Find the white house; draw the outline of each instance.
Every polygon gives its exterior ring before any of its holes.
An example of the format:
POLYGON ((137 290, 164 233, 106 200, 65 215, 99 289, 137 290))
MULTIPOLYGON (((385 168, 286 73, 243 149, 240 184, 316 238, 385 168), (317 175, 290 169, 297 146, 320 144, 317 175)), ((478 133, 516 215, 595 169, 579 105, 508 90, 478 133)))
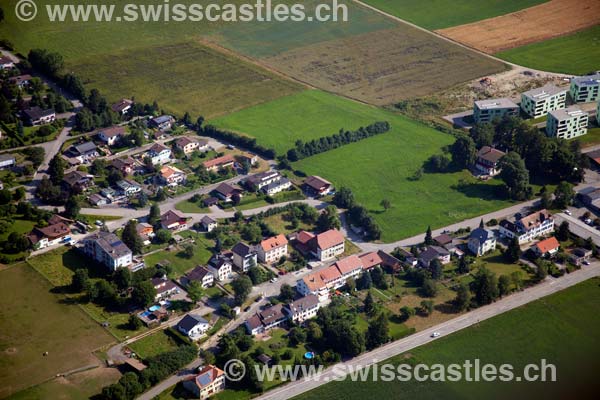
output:
POLYGON ((203 228, 206 232, 210 232, 217 228, 219 223, 215 220, 208 216, 204 216, 200 221, 203 228))
POLYGON ((477 256, 481 256, 491 251, 495 250, 496 246, 496 237, 492 231, 481 228, 477 228, 470 233, 468 244, 468 247, 471 252, 477 256))
POLYGON ((207 332, 211 327, 208 321, 202 317, 198 315, 191 314, 187 314, 178 322, 177 326, 177 330, 188 337, 192 340, 195 341, 205 336, 207 332))
POLYGON ((254 247, 246 244, 242 242, 238 242, 232 249, 233 259, 233 263, 235 267, 243 272, 247 272, 249 268, 257 265, 257 253, 254 247))
POLYGON ((557 253, 560 248, 560 244, 554 235, 550 237, 539 242, 534 245, 532 249, 539 257, 546 256, 551 256, 557 253))
POLYGON ((119 181, 115 184, 120 191, 124 196, 129 197, 139 193, 142 191, 142 188, 136 183, 132 181, 124 179, 119 181))
POLYGON ((537 118, 545 115, 551 111, 565 108, 567 91, 566 89, 560 88, 550 84, 542 87, 530 90, 521 94, 521 109, 532 118, 537 118))
POLYGON ((218 281, 225 281, 232 278, 233 269, 233 265, 232 260, 228 257, 221 254, 216 254, 209 260, 208 267, 209 270, 214 276, 218 281))
POLYGON ((191 392, 196 399, 204 400, 215 394, 224 390, 226 385, 225 376, 224 371, 212 365, 207 365, 199 371, 198 375, 183 381, 183 386, 187 391, 191 392))
POLYGON ((199 283, 203 288, 207 288, 213 286, 214 282, 214 277, 213 273, 203 266, 198 266, 189 272, 182 278, 182 283, 187 286, 191 281, 195 281, 199 283))
POLYGON ((176 167, 171 165, 166 165, 161 168, 160 173, 160 181, 165 184, 169 186, 176 186, 180 184, 185 183, 186 179, 186 175, 183 171, 176 167))
POLYGON ((119 142, 125 135, 126 131, 125 127, 121 126, 115 126, 108 128, 104 128, 98 131, 98 139, 105 143, 109 146, 112 146, 119 142))
POLYGON ((127 114, 131 109, 133 104, 133 101, 128 99, 121 99, 120 101, 111 105, 111 109, 116 113, 123 115, 127 114))
POLYGON ((16 162, 16 157, 10 154, 0 154, 0 170, 10 168, 14 166, 16 162))
POLYGON ((284 177, 267 185, 262 187, 261 191, 266 194, 270 196, 274 195, 290 188, 291 188, 292 184, 290 180, 284 177))
POLYGON ((319 298, 314 294, 310 294, 299 299, 294 301, 283 308, 284 313, 288 316, 289 319, 296 323, 301 323, 311 318, 315 317, 320 306, 319 298))
POLYGON ((499 226, 501 236, 509 238, 517 237, 520 245, 531 241, 535 238, 548 235, 554 231, 554 220, 551 215, 547 210, 543 209, 524 217, 517 216, 509 220, 505 219, 500 222, 499 226))
POLYGON ((147 152, 147 156, 151 158, 153 165, 161 165, 169 162, 171 158, 171 150, 165 146, 159 143, 155 143, 147 152))
POLYGON ((287 256, 288 252, 287 247, 288 241, 282 233, 278 235, 261 241, 258 247, 258 257, 261 262, 269 264, 279 261, 282 257, 287 256))
POLYGON ((100 231, 90 235, 83 239, 83 249, 85 254, 102 264, 114 272, 117 268, 126 267, 132 264, 133 258, 131 250, 113 233, 100 231))

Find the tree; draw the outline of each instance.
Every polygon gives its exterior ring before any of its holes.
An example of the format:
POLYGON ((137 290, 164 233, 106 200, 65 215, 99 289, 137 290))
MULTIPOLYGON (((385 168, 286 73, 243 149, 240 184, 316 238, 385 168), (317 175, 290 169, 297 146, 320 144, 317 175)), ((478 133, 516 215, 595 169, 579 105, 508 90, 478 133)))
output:
POLYGON ((498 280, 495 274, 484 267, 481 267, 474 276, 474 280, 472 283, 472 288, 475 295, 476 302, 481 306, 484 305, 489 304, 497 299, 499 294, 498 291, 498 280))
POLYGON ((113 279, 118 288, 122 290, 128 289, 131 285, 132 281, 132 276, 131 271, 127 268, 118 268, 115 272, 114 277, 113 279))
POLYGON ((234 291, 235 295, 234 299, 236 304, 239 305, 243 304, 245 300, 246 300, 252 289, 252 281, 247 276, 243 275, 237 278, 230 283, 234 291))
POLYGON ((340 208, 344 209, 348 209, 355 205, 355 199, 353 193, 349 188, 345 187, 341 187, 334 195, 333 200, 333 204, 340 208))
POLYGON ((129 248, 134 254, 140 254, 142 250, 143 246, 143 242, 137 230, 137 220, 130 220, 126 224, 122 234, 122 240, 129 248))
POLYGON ((358 287, 363 290, 367 290, 371 288, 373 283, 372 281, 371 274, 369 273, 363 273, 359 279, 358 283, 358 287))
POLYGON ((547 209, 551 207, 552 205, 552 195, 548 191, 544 191, 541 193, 540 200, 540 205, 542 209, 547 209))
POLYGON ((413 308, 406 306, 404 306, 400 308, 399 313, 400 311, 399 317, 402 322, 406 322, 410 317, 415 315, 415 311, 413 308))
POLYGON ((243 239, 251 243, 251 244, 255 244, 259 243, 262 239, 262 231, 259 225, 255 223, 249 223, 242 226, 241 235, 243 239))
POLYGON ((423 283, 420 289, 421 294, 426 297, 435 297, 437 293, 438 289, 436 284, 433 280, 429 279, 425 278, 427 279, 424 279, 423 283))
POLYGON ((366 298, 365 296, 364 305, 364 312, 368 315, 373 315, 373 314, 376 309, 376 307, 371 291, 368 291, 366 298))
POLYGON ((129 330, 135 331, 141 328, 143 325, 142 321, 134 314, 130 314, 128 321, 128 326, 129 330))
POLYGON ((337 210, 335 206, 327 206, 323 212, 319 215, 317 222, 317 229, 322 232, 332 229, 338 229, 341 227, 341 223, 337 213, 337 210))
POLYGON ((425 245, 432 245, 434 242, 432 237, 432 233, 431 228, 432 227, 428 226, 425 236, 425 237, 424 241, 425 245))
POLYGON ((155 203, 154 202, 150 208, 150 210, 148 218, 148 223, 154 226, 160 221, 161 214, 159 205, 155 203))
POLYGON ((521 271, 515 271, 511 274, 510 278, 515 290, 521 290, 523 281, 521 271))
POLYGON ((466 256, 462 256, 464 257, 459 258, 457 268, 458 273, 460 274, 464 274, 469 273, 470 269, 469 263, 466 256))
POLYGON ((548 273, 548 266, 546 262, 542 261, 538 263, 535 276, 538 281, 542 281, 543 280, 547 277, 548 273))
POLYGON ((188 243, 189 244, 184 245, 184 251, 183 251, 186 258, 190 259, 194 256, 195 250, 194 246, 192 244, 188 243))
POLYGON ((428 316, 432 313, 434 309, 434 305, 433 301, 429 300, 423 300, 422 302, 421 300, 420 307, 421 313, 426 316, 428 316))
POLYGON ((478 148, 485 146, 491 146, 493 143, 495 133, 494 126, 490 123, 481 123, 473 126, 470 133, 473 140, 478 148))
POLYGON ((287 303, 293 300, 295 296, 295 291, 289 284, 285 283, 283 284, 282 284, 280 289, 279 300, 285 303, 287 303))
POLYGON ((389 199, 383 199, 380 204, 386 211, 390 208, 391 208, 391 203, 389 199))
POLYGON ((457 289, 457 293, 454 302, 455 305, 459 311, 464 311, 468 309, 470 304, 471 298, 471 293, 466 283, 462 282, 457 289))
POLYGON ((155 232, 155 238, 158 243, 167 243, 171 240, 172 236, 170 231, 162 228, 155 232))
POLYGON ((77 197, 75 196, 71 196, 67 201, 65 204, 65 208, 64 213, 67 218, 76 219, 79 215, 81 208, 80 203, 77 197))
POLYGON ((469 137, 464 135, 460 135, 456 140, 450 147, 450 151, 454 164, 461 169, 468 168, 474 164, 476 158, 476 154, 477 150, 474 141, 469 137))
POLYGON ((65 160, 58 153, 50 160, 48 169, 48 173, 50 177, 51 182, 56 185, 60 184, 64 177, 64 172, 66 165, 65 160))
POLYGON ((509 197, 516 200, 523 200, 529 197, 531 193, 531 189, 529 186, 529 172, 526 167, 525 163, 519 154, 515 152, 510 152, 501 158, 500 163, 501 172, 499 176, 503 181, 508 192, 509 197))
POLYGON ((368 329, 366 335, 366 344, 368 349, 373 349, 378 347, 388 342, 390 338, 389 337, 389 324, 386 316, 382 311, 377 317, 370 321, 368 329))
POLYGON ((562 180, 556 188, 554 193, 555 197, 554 202, 555 208, 565 208, 571 204, 575 196, 575 193, 573 189, 573 185, 567 182, 563 181, 562 180))
POLYGON ((563 221, 559 226, 559 227, 556 233, 556 236, 559 241, 565 241, 569 239, 569 235, 570 231, 569 228, 569 224, 567 221, 563 221))
POLYGON ((132 300, 139 306, 144 308, 148 306, 154 302, 156 297, 156 290, 150 281, 143 281, 135 284, 132 294, 132 300))
POLYGON ((517 237, 513 237, 510 241, 506 249, 503 253, 506 260, 511 263, 514 263, 518 261, 521 255, 521 250, 518 239, 517 237))
POLYGON ((288 336, 288 337, 290 344, 290 345, 295 346, 306 341, 307 337, 307 333, 306 332, 303 328, 298 327, 294 327, 289 331, 288 336))
POLYGON ((194 280, 189 283, 186 289, 187 289, 188 295, 191 300, 195 303, 197 303, 204 295, 204 290, 199 282, 194 280))
POLYGON ((440 260, 436 258, 431 261, 431 262, 429 266, 429 269, 431 276, 432 279, 437 280, 441 279, 443 275, 443 266, 440 260))
POLYGON ((506 275, 501 275, 498 280, 498 288, 499 296, 502 297, 510 293, 510 289, 511 281, 510 277, 506 275))
POLYGON ((72 290, 78 293, 84 291, 87 286, 89 281, 89 277, 87 269, 80 268, 76 270, 72 278, 71 286, 72 290))

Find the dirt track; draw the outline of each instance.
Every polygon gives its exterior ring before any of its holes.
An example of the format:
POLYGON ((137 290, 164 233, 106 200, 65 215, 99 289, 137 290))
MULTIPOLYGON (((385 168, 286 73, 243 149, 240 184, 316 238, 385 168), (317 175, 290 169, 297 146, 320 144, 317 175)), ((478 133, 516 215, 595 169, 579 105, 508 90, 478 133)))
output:
POLYGON ((436 32, 451 39, 490 54, 520 46, 560 36, 582 30, 600 23, 600 0, 552 0, 543 4, 505 15, 455 27, 440 30, 436 32))

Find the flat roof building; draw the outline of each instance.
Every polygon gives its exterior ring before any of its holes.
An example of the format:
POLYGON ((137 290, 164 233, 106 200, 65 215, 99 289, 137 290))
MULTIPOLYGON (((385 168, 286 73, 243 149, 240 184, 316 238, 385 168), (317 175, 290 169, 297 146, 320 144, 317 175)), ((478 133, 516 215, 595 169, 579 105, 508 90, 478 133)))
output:
POLYGON ((565 109, 556 110, 552 111, 548 114, 546 128, 546 132, 548 136, 564 139, 570 139, 584 135, 587 133, 588 120, 589 118, 588 113, 576 106, 572 106, 565 109))
POLYGON ((521 108, 525 113, 533 118, 544 116, 551 111, 560 109, 565 107, 566 97, 567 90, 553 85, 545 85, 545 86, 524 92, 521 96, 521 108))
POLYGON ((507 98, 499 98, 495 99, 479 100, 474 102, 474 112, 473 117, 476 123, 487 123, 492 121, 495 119, 500 119, 507 115, 514 116, 518 115, 519 110, 519 106, 511 100, 507 98))
POLYGON ((571 79, 570 94, 573 101, 577 103, 584 102, 592 102, 600 99, 600 72, 595 73, 595 74, 578 77, 571 79))

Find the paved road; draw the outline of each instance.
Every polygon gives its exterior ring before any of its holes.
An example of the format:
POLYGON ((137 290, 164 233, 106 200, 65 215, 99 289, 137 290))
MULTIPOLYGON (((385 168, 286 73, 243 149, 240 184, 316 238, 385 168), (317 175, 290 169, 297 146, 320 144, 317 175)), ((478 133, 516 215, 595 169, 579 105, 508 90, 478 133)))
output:
POLYGON ((579 219, 572 216, 567 215, 563 213, 560 213, 555 215, 556 224, 559 224, 566 220, 569 224, 569 230, 574 234, 582 238, 586 239, 591 237, 596 245, 600 246, 600 231, 586 224, 579 219))
MULTIPOLYGON (((444 336, 458 331, 533 301, 552 294, 577 284, 593 277, 600 276, 600 262, 596 262, 589 266, 557 279, 550 278, 540 284, 504 298, 490 305, 482 307, 431 328, 427 329, 403 339, 389 344, 340 364, 354 369, 367 366, 375 363, 406 352, 435 340, 430 336, 434 332, 439 332, 444 336)), ((268 392, 256 399, 264 400, 285 400, 301 394, 325 384, 338 376, 334 371, 333 366, 324 371, 319 381, 309 380, 301 380, 290 383, 268 392)), ((338 365, 337 371, 341 370, 338 365)))

